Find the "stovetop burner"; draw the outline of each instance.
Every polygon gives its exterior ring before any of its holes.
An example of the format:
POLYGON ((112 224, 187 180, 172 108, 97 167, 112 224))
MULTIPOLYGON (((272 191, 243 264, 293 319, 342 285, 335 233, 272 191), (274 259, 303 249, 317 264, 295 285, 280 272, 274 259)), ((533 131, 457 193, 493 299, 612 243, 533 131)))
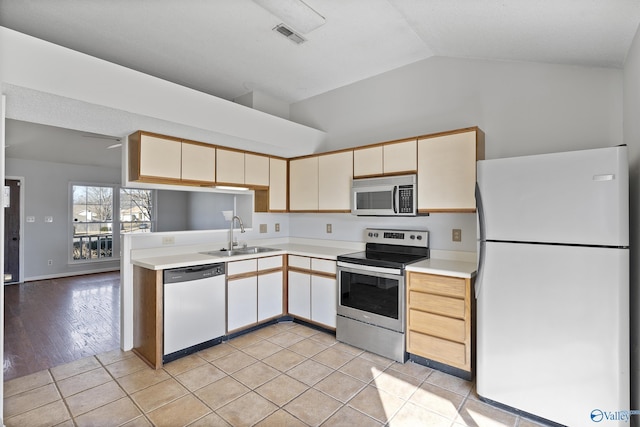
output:
POLYGON ((423 230, 395 230, 365 229, 366 250, 361 252, 352 253, 338 256, 336 260, 355 264, 379 267, 396 268, 403 269, 409 264, 425 259, 429 258, 428 237, 428 232, 423 230))

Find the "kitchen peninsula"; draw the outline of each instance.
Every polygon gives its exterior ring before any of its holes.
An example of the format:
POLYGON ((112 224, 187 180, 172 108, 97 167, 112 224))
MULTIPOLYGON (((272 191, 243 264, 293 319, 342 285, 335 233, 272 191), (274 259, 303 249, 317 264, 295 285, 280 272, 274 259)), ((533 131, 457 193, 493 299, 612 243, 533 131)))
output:
MULTIPOLYGON (((160 250, 138 251, 131 261, 134 268, 134 351, 156 369, 162 366, 162 348, 163 294, 162 271, 168 269, 224 262, 227 266, 252 261, 255 268, 237 275, 227 268, 227 285, 226 289, 227 307, 227 329, 224 339, 282 319, 302 321, 327 330, 335 330, 335 319, 337 296, 337 280, 335 266, 337 256, 363 249, 363 244, 354 242, 340 242, 341 246, 325 241, 319 241, 315 244, 303 243, 280 243, 263 245, 274 251, 230 256, 205 255, 208 250, 202 246, 183 247, 179 254, 174 247, 171 254, 162 255, 160 250), (260 294, 260 276, 276 272, 279 268, 260 271, 260 261, 281 259, 280 310, 277 314, 261 319, 256 315, 260 310, 261 299, 268 296, 260 294), (228 304, 238 278, 252 279, 250 289, 254 289, 252 303, 247 305, 249 310, 256 312, 255 320, 240 327, 229 328, 229 310, 234 308, 228 304), (313 265, 323 265, 325 269, 321 271, 313 265), (301 302, 307 308, 298 308, 301 302)), ((464 261, 429 259, 408 268, 409 274, 427 274, 460 277, 469 282, 475 273, 475 263, 464 261)), ((272 286, 269 292, 276 292, 272 286)))

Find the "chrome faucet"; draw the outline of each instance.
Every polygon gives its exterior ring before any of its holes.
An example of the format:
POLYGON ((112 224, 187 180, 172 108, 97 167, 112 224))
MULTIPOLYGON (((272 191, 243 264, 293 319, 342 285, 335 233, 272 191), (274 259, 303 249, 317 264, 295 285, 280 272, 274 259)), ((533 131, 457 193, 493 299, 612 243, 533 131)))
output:
POLYGON ((230 252, 233 248, 233 244, 234 246, 233 239, 233 229, 234 221, 237 219, 239 223, 241 231, 241 233, 245 233, 244 225, 243 224, 242 219, 238 216, 233 216, 230 222, 230 233, 228 249, 230 252))

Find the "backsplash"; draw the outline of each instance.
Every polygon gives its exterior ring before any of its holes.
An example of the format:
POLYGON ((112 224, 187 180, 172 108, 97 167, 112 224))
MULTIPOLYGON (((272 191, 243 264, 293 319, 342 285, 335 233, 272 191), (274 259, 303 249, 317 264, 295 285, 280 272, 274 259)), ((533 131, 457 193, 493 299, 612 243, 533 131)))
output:
POLYGON ((362 241, 364 230, 368 228, 415 229, 424 229, 429 230, 430 248, 438 250, 472 252, 476 252, 476 226, 476 214, 470 213, 440 213, 427 216, 409 217, 359 217, 349 214, 292 213, 288 215, 289 225, 289 237, 349 241, 362 241), (460 242, 452 242, 452 229, 460 229, 462 237, 460 242), (327 233, 327 224, 330 224, 331 233, 327 233))

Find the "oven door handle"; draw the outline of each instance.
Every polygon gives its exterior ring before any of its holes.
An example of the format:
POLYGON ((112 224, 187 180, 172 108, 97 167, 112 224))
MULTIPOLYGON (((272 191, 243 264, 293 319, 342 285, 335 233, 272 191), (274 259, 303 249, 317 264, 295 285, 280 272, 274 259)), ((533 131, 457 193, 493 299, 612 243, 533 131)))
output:
POLYGON ((403 274, 401 269, 379 267, 363 265, 350 263, 342 261, 338 261, 337 266, 339 270, 353 273, 361 274, 372 273, 378 273, 383 275, 394 276, 400 276, 403 274))

